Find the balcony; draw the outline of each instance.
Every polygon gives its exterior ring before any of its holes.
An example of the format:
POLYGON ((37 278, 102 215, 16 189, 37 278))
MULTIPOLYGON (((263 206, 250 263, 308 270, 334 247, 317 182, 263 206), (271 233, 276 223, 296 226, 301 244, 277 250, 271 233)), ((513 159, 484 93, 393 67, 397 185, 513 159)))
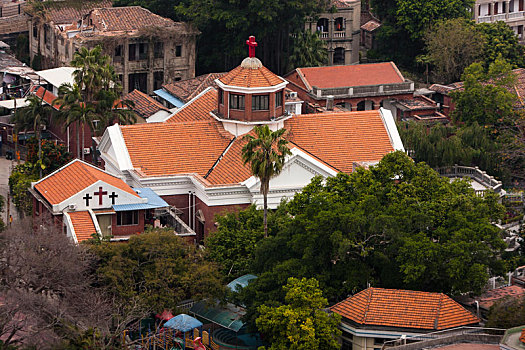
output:
POLYGON ((513 12, 506 14, 502 14, 483 16, 478 17, 477 22, 480 23, 489 23, 499 21, 510 21, 524 19, 525 17, 525 11, 521 11, 517 12, 513 12))
POLYGON ((333 36, 334 39, 344 39, 345 37, 345 31, 334 31, 333 36))
POLYGON ((329 37, 329 32, 319 32, 319 35, 321 39, 328 39, 329 37))
POLYGON ((311 95, 312 93, 316 99, 326 98, 328 96, 334 96, 334 98, 370 97, 406 93, 410 93, 414 91, 414 83, 409 81, 407 82, 392 84, 372 85, 331 88, 321 89, 314 86, 311 95))

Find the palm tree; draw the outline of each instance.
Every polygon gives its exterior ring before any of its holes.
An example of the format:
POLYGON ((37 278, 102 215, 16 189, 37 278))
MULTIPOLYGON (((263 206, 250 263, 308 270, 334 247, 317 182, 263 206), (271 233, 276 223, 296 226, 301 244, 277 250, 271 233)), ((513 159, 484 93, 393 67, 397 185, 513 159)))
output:
POLYGON ((320 38, 318 34, 307 30, 297 33, 294 37, 292 51, 289 57, 289 69, 290 71, 298 67, 306 67, 321 66, 327 64, 327 52, 325 44, 320 38))
POLYGON ((60 86, 59 89, 59 97, 53 102, 60 105, 60 114, 65 121, 65 126, 67 127, 74 123, 77 123, 77 157, 84 160, 84 154, 83 150, 85 145, 85 125, 88 124, 91 130, 93 129, 92 121, 96 119, 97 115, 95 112, 95 107, 90 103, 84 102, 80 88, 76 83, 72 85, 68 83, 60 86), (80 142, 79 125, 82 131, 82 153, 80 150, 80 142))
POLYGON ((97 131, 102 131, 113 123, 116 122, 120 124, 132 124, 136 122, 136 115, 133 111, 134 103, 129 100, 120 99, 119 95, 116 91, 103 89, 98 92, 96 98, 96 112, 100 117, 100 123, 97 131))
MULTIPOLYGON (((26 131, 31 129, 35 132, 35 136, 38 142, 38 158, 40 162, 40 168, 41 168, 42 164, 41 132, 43 127, 48 125, 51 116, 54 110, 48 105, 43 103, 43 99, 35 95, 30 95, 25 99, 29 102, 28 106, 18 109, 14 116, 13 121, 15 125, 15 130, 17 133, 22 130, 26 131)), ((42 177, 42 168, 40 170, 40 177, 42 177)), ((44 95, 45 97, 45 90, 44 95)))
POLYGON ((283 138, 286 129, 280 129, 274 132, 271 131, 267 125, 262 126, 255 126, 253 129, 257 137, 248 134, 243 137, 247 142, 242 151, 242 158, 245 164, 250 163, 252 174, 260 180, 260 191, 263 195, 264 225, 264 236, 268 237, 267 216, 267 197, 269 190, 269 185, 270 179, 279 174, 282 170, 286 156, 291 154, 290 150, 287 146, 288 141, 283 138))
MULTIPOLYGON (((103 55, 101 46, 97 45, 94 49, 89 49, 82 46, 78 52, 76 52, 70 64, 77 69, 74 71, 73 76, 76 83, 81 89, 84 102, 93 102, 96 92, 109 83, 105 82, 108 77, 107 71, 110 59, 108 55, 103 55)), ((114 69, 110 78, 115 78, 114 69)))

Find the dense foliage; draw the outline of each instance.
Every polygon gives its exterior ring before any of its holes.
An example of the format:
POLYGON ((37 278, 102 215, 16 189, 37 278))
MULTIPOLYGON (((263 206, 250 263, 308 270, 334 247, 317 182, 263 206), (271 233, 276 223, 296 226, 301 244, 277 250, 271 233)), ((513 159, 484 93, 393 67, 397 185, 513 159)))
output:
MULTIPOLYGON (((365 288, 369 284, 380 287, 401 288, 449 293, 479 292, 491 273, 500 273, 499 253, 504 246, 499 230, 491 223, 503 216, 503 208, 494 194, 489 193, 484 197, 477 197, 466 180, 451 181, 441 177, 426 164, 414 162, 400 151, 385 156, 380 163, 369 170, 359 169, 350 175, 342 173, 327 179, 316 178, 288 203, 284 203, 271 215, 269 237, 250 245, 250 253, 256 258, 250 263, 245 257, 242 267, 251 266, 251 272, 260 277, 241 292, 241 299, 249 308, 248 318, 253 323, 258 316, 258 307, 264 304, 275 306, 285 301, 285 295, 281 289, 289 277, 316 279, 327 298, 333 302, 365 288)), ((260 214, 249 209, 240 215, 241 223, 229 232, 226 228, 212 240, 208 240, 208 250, 218 250, 237 245, 235 235, 244 227, 250 227, 253 233, 260 225, 260 214)), ((213 255, 224 271, 230 269, 230 262, 245 253, 234 249, 229 257, 213 255)), ((250 238, 253 243, 259 236, 251 233, 250 238)))
POLYGON ((283 288, 286 294, 284 305, 274 306, 261 305, 258 310, 260 314, 256 321, 257 326, 259 330, 271 345, 267 350, 298 350, 317 349, 334 350, 341 348, 336 339, 342 333, 338 328, 341 317, 337 314, 329 314, 324 310, 328 305, 328 301, 323 296, 318 283, 315 279, 303 279, 290 278, 283 288))
POLYGON ((490 309, 486 326, 496 328, 506 329, 514 327, 522 326, 525 319, 525 297, 508 297, 498 301, 490 309))
POLYGON ((150 309, 156 312, 161 312, 165 309, 175 311, 180 302, 188 299, 199 300, 223 296, 224 288, 218 271, 214 265, 206 261, 200 251, 193 247, 187 245, 170 230, 153 230, 138 236, 132 236, 127 244, 114 244, 107 242, 92 242, 91 249, 100 259, 96 268, 101 284, 109 288, 118 298, 125 300, 137 298, 150 309))

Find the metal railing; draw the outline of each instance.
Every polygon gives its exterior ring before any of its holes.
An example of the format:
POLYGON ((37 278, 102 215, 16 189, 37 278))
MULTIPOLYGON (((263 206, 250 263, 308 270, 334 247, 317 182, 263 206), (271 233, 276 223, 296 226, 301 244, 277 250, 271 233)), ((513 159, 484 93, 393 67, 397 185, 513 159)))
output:
POLYGON ((487 188, 492 190, 497 193, 500 193, 502 190, 502 182, 489 175, 484 171, 481 170, 477 167, 472 167, 453 165, 455 166, 441 167, 435 170, 442 176, 451 178, 458 177, 469 177, 475 180, 487 188))
POLYGON ((414 83, 409 81, 401 83, 393 84, 367 85, 361 86, 352 86, 336 88, 326 88, 322 89, 315 86, 312 89, 312 94, 319 98, 329 96, 333 96, 337 98, 352 97, 358 97, 365 96, 369 97, 375 95, 383 95, 395 93, 409 93, 414 91, 414 83))

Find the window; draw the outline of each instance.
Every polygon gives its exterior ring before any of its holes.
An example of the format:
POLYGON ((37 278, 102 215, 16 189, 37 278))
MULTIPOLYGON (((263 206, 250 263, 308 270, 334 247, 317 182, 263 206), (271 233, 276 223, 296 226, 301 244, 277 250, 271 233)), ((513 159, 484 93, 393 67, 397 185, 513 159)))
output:
POLYGON ((121 212, 117 212, 117 226, 121 226, 138 225, 138 211, 123 211, 121 212))
POLYGON ((154 72, 154 90, 157 90, 161 88, 164 81, 164 72, 162 71, 156 71, 158 72, 154 72))
POLYGON ((339 47, 334 50, 333 63, 334 64, 345 64, 345 49, 341 47, 339 47))
POLYGON ((224 96, 223 95, 224 93, 222 89, 219 89, 219 103, 221 104, 225 103, 223 101, 224 96))
POLYGON ((139 46, 139 58, 140 60, 144 60, 148 58, 148 44, 146 43, 140 43, 139 46))
POLYGON ((38 28, 36 24, 34 25, 33 26, 33 37, 36 38, 38 37, 38 28))
POLYGON ((269 108, 269 95, 256 95, 252 96, 252 110, 268 110, 269 108))
POLYGON ((182 47, 181 45, 177 45, 176 48, 176 57, 181 57, 182 55, 182 47))
POLYGON ((244 95, 230 94, 229 96, 231 97, 229 98, 230 104, 230 109, 234 109, 243 110, 245 109, 245 104, 244 95))
POLYGON ((283 93, 282 91, 275 93, 275 106, 277 107, 281 107, 283 103, 283 93))
POLYGON ((163 58, 164 56, 164 46, 163 42, 155 42, 154 47, 154 58, 163 58))
POLYGON ((181 81, 181 77, 175 77, 175 79, 173 80, 177 81, 181 81))
POLYGON ((115 47, 115 57, 121 57, 122 55, 122 45, 119 45, 115 47))
POLYGON ((136 51, 136 44, 129 44, 129 61, 133 61, 137 60, 136 51))

